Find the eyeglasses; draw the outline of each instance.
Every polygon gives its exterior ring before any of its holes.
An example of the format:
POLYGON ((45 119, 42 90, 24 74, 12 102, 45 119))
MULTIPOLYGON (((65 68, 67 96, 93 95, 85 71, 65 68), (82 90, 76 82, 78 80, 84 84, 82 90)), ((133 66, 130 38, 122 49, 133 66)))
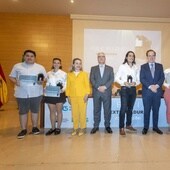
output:
POLYGON ((106 57, 104 56, 97 56, 100 57, 106 57))

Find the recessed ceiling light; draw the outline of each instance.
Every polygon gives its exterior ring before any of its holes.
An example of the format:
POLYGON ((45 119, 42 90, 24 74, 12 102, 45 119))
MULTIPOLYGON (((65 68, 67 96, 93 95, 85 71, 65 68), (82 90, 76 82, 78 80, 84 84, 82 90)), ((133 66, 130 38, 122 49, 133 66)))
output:
POLYGON ((71 3, 74 3, 74 0, 70 0, 71 3))

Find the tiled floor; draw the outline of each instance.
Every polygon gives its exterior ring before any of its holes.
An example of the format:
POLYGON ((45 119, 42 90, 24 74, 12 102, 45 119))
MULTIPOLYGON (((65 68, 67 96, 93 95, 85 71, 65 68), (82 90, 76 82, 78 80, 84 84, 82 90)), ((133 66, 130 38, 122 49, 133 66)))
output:
MULTIPOLYGON (((105 134, 104 129, 100 129, 100 131, 93 135, 90 134, 90 129, 88 129, 86 135, 80 137, 76 136, 71 138, 70 129, 63 129, 61 135, 45 137, 41 128, 42 134, 35 136, 30 134, 21 140, 17 139, 16 136, 19 130, 19 124, 17 111, 15 103, 9 103, 3 107, 5 110, 0 112, 0 170, 14 170, 12 169, 21 170, 29 169, 42 170, 50 169, 65 170, 101 170, 105 169, 110 170, 170 170, 170 135, 167 134, 159 135, 150 131, 145 137, 141 133, 141 129, 138 129, 138 133, 134 134, 127 134, 126 137, 119 136, 118 129, 113 129, 114 133, 112 135, 108 134, 105 134)), ((162 130, 166 133, 166 128, 162 130)), ((29 130, 31 130, 31 126, 29 126, 29 130)))

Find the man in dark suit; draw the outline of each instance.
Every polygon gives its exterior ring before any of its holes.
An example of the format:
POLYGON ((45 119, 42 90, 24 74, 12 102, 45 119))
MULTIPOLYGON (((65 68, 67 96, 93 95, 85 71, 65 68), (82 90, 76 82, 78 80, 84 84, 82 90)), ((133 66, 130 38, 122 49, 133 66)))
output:
POLYGON ((94 127, 91 131, 91 135, 92 134, 96 133, 99 129, 99 126, 101 118, 101 112, 102 102, 103 104, 105 125, 105 129, 107 133, 112 133, 112 129, 110 128, 111 112, 111 106, 112 88, 112 84, 114 80, 114 77, 113 68, 105 64, 106 58, 105 59, 105 55, 103 52, 99 52, 101 53, 98 53, 98 63, 100 64, 91 68, 90 77, 90 81, 92 85, 93 93, 94 114, 94 127))
POLYGON ((161 100, 162 92, 162 85, 164 81, 164 75, 163 68, 162 64, 156 63, 155 60, 156 56, 156 52, 153 50, 148 50, 146 53, 147 58, 148 62, 147 63, 142 65, 141 67, 140 76, 140 80, 142 84, 142 94, 144 109, 144 127, 142 133, 142 134, 146 135, 148 131, 149 127, 150 117, 150 112, 152 108, 153 120, 153 131, 157 132, 159 134, 163 134, 163 133, 158 127, 159 109, 161 100))

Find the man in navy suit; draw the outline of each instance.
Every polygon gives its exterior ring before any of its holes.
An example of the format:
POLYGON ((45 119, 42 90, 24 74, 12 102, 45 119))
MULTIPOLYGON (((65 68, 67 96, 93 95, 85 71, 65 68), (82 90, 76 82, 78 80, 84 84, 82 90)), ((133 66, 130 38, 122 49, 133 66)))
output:
POLYGON ((153 119, 153 131, 154 131, 159 134, 163 134, 163 133, 158 127, 159 109, 161 100, 162 92, 162 85, 164 81, 164 75, 163 68, 162 64, 157 63, 155 62, 156 56, 156 52, 153 50, 148 50, 146 53, 147 58, 148 62, 147 63, 142 65, 141 67, 140 76, 140 80, 142 84, 142 94, 144 109, 144 127, 142 133, 142 134, 146 135, 148 131, 149 127, 150 117, 151 108, 152 109, 153 119))
POLYGON ((111 112, 111 106, 112 88, 112 84, 114 81, 114 76, 113 69, 112 67, 105 64, 106 58, 105 59, 105 55, 103 52, 99 52, 101 53, 98 53, 98 65, 91 68, 90 77, 90 81, 92 85, 93 96, 94 112, 94 127, 91 131, 91 135, 92 134, 96 133, 99 129, 99 126, 101 118, 101 110, 102 104, 103 104, 105 124, 105 129, 107 133, 112 133, 112 129, 110 128, 111 112))

